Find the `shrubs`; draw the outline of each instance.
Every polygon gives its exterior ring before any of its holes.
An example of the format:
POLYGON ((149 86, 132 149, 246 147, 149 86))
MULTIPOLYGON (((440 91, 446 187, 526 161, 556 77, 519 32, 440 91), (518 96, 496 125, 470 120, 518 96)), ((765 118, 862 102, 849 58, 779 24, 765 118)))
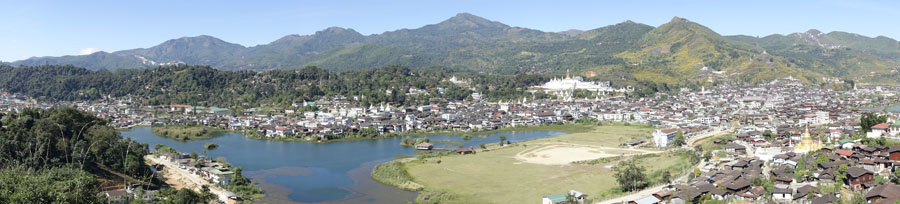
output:
POLYGON ((205 149, 209 150, 213 150, 218 148, 218 144, 216 143, 206 143, 204 146, 205 149))
POLYGON ((222 132, 224 131, 215 128, 207 127, 154 127, 152 131, 155 134, 159 136, 171 138, 184 141, 191 140, 199 140, 212 138, 218 133, 222 132))
POLYGON ((411 191, 419 191, 423 189, 423 186, 412 181, 412 177, 408 173, 405 168, 401 160, 399 161, 392 161, 380 164, 375 166, 370 176, 375 180, 383 184, 393 186, 404 190, 411 191))
POLYGON ((453 199, 454 196, 450 193, 445 191, 436 191, 428 190, 419 193, 416 199, 416 203, 424 204, 436 204, 453 199))
POLYGON ((401 141, 401 145, 406 146, 414 146, 417 144, 419 144, 425 142, 430 142, 430 139, 426 137, 421 137, 423 138, 417 138, 413 139, 409 138, 403 138, 401 141))

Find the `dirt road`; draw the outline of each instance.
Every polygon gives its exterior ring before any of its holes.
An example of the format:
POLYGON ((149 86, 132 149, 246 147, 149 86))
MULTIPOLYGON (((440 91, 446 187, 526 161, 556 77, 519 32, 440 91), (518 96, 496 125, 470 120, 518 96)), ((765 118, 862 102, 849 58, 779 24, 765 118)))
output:
POLYGON ((192 174, 186 170, 178 168, 178 165, 168 161, 164 160, 152 155, 147 155, 145 158, 149 161, 158 164, 164 165, 166 170, 171 178, 176 180, 187 188, 191 189, 197 192, 201 192, 201 187, 204 185, 208 186, 211 193, 215 194, 219 200, 224 202, 229 200, 228 197, 234 195, 233 193, 225 190, 201 178, 197 175, 192 174))

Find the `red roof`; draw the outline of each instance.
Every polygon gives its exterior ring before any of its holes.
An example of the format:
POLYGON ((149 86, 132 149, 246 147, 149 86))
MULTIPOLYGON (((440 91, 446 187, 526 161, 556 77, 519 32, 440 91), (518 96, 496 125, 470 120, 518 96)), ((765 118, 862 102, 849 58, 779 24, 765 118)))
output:
POLYGON ((887 123, 882 123, 875 125, 870 128, 874 129, 887 129, 889 128, 889 124, 887 123))
POLYGON ((670 134, 674 133, 678 131, 678 129, 674 128, 670 129, 668 129, 662 130, 662 133, 665 134, 670 134))
POLYGON ((839 149, 834 152, 842 156, 850 156, 854 153, 853 152, 849 150, 839 149))

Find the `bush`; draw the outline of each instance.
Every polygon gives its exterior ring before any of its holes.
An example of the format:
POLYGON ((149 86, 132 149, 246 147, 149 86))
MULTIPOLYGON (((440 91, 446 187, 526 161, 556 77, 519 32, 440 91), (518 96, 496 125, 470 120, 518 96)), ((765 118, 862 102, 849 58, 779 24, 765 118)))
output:
POLYGON ((209 150, 213 150, 218 148, 218 144, 216 143, 206 143, 204 146, 205 149, 209 150))
POLYGON ((451 193, 444 191, 432 191, 428 190, 430 191, 424 191, 419 193, 416 199, 416 203, 425 204, 436 204, 445 202, 450 200, 454 197, 451 193))
POLYGON ((401 161, 392 161, 384 163, 375 166, 371 174, 372 178, 380 183, 387 185, 396 187, 404 190, 411 191, 419 191, 423 189, 423 186, 412 181, 412 177, 409 175, 401 161))

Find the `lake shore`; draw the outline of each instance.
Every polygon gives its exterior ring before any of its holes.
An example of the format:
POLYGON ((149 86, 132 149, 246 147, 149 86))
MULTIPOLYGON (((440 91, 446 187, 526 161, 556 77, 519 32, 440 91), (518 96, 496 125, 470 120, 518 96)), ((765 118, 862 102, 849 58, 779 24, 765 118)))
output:
MULTIPOLYGON (((371 178, 372 169, 378 164, 399 158, 423 153, 412 148, 399 146, 403 137, 392 137, 369 140, 319 143, 307 142, 282 142, 254 139, 239 132, 228 132, 219 137, 203 140, 180 141, 152 134, 152 127, 139 127, 121 132, 122 136, 147 144, 152 148, 157 144, 163 144, 180 152, 203 152, 206 157, 244 167, 247 177, 266 191, 266 197, 259 200, 265 203, 299 202, 306 203, 361 203, 365 202, 386 203, 405 203, 415 198, 416 193, 399 189, 377 182, 371 178), (208 150, 202 147, 207 143, 217 143, 220 147, 216 150, 208 150), (283 171, 284 170, 296 171, 301 169, 305 172, 301 175, 283 171), (298 156, 271 157, 271 155, 296 155, 298 156)), ((565 133, 548 131, 514 131, 474 137, 466 141, 461 135, 435 135, 427 138, 437 141, 446 141, 453 144, 435 144, 436 148, 454 148, 459 145, 478 148, 482 143, 491 148, 498 145, 500 136, 506 136, 507 140, 514 143, 539 138, 545 138, 565 133)))

